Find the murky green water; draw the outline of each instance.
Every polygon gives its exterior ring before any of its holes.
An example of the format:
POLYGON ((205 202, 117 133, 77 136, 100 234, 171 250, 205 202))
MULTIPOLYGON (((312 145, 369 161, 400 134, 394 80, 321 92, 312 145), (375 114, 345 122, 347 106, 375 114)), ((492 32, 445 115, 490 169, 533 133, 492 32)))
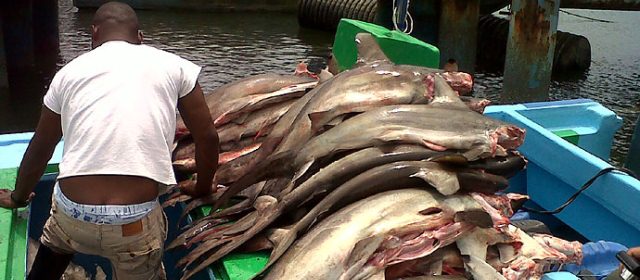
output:
MULTIPOLYGON (((291 73, 300 60, 320 61, 332 45, 333 34, 315 30, 298 28, 296 16, 291 14, 267 14, 263 13, 241 14, 179 13, 172 12, 140 11, 139 15, 145 37, 145 43, 180 55, 202 66, 201 82, 206 92, 223 84, 245 76, 266 72, 291 73)), ((622 161, 627 151, 634 124, 640 109, 640 12, 629 12, 570 10, 575 13, 612 21, 615 23, 596 22, 562 14, 559 29, 583 35, 591 40, 593 64, 590 70, 579 78, 552 82, 551 99, 590 98, 600 102, 624 118, 624 126, 616 136, 612 155, 614 162, 622 161)), ((92 11, 79 11, 73 7, 70 0, 60 0, 60 54, 58 60, 58 67, 90 49, 89 27, 92 11)), ((0 132, 32 130, 36 122, 41 96, 45 90, 43 86, 33 85, 34 97, 15 105, 0 101, 1 120, 0 132)), ((476 78, 476 95, 497 100, 502 87, 502 78, 493 74, 479 73, 476 78)), ((44 72, 45 80, 52 75, 44 72)))

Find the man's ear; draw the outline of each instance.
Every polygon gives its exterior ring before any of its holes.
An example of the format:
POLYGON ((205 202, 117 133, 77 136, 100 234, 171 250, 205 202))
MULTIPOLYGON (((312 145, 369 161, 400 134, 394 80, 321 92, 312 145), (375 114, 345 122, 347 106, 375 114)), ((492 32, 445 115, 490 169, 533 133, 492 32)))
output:
POLYGON ((138 38, 139 44, 142 44, 143 40, 143 32, 140 30, 138 30, 138 38))

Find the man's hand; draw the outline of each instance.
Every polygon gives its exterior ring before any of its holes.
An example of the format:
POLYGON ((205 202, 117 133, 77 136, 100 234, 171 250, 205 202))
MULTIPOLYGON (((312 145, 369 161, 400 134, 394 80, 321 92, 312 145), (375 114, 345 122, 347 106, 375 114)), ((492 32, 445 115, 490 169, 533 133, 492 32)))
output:
POLYGON ((12 192, 8 190, 0 190, 0 207, 11 208, 23 207, 17 203, 30 201, 34 195, 33 191, 44 172, 48 162, 54 153, 55 147, 62 137, 61 118, 60 116, 45 106, 43 106, 38 124, 19 167, 16 180, 15 190, 12 192), (11 193, 15 201, 11 200, 11 193))
POLYGON ((637 247, 629 249, 627 253, 632 257, 636 259, 636 260, 640 262, 640 247, 637 247))
MULTIPOLYGON (((27 205, 21 205, 17 204, 14 200, 15 199, 20 199, 13 194, 14 195, 14 199, 12 199, 11 196, 13 192, 11 190, 7 189, 0 189, 0 207, 3 208, 11 209, 20 208, 25 206, 27 205)), ((25 202, 27 203, 31 201, 35 195, 35 193, 31 192, 28 198, 25 202)))
POLYGON ((180 186, 180 190, 181 192, 190 196, 193 198, 197 198, 207 196, 213 193, 213 188, 211 188, 211 185, 207 186, 199 186, 197 182, 196 184, 186 184, 182 186, 180 186))
POLYGON ((182 192, 196 198, 211 194, 213 179, 218 166, 219 150, 219 140, 217 132, 215 128, 200 85, 196 83, 195 88, 188 94, 178 100, 178 108, 183 119, 193 138, 195 145, 195 154, 197 174, 198 178, 197 183, 189 187, 182 188, 182 192))

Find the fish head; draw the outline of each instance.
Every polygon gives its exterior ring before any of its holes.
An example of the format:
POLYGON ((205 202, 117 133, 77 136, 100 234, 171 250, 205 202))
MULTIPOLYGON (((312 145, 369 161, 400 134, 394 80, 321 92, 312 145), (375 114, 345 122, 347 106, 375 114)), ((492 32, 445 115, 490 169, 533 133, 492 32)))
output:
POLYGON ((515 149, 522 145, 525 139, 526 130, 513 125, 505 125, 500 127, 490 134, 493 141, 494 142, 501 147, 505 149, 515 149))
POLYGON ((523 206, 525 202, 529 200, 531 198, 527 195, 525 195, 514 193, 509 193, 505 195, 508 198, 510 206, 513 212, 517 211, 518 210, 523 206))
POLYGON ((470 108, 475 111, 481 113, 483 113, 486 107, 492 104, 492 103, 490 100, 486 99, 481 99, 476 102, 472 102, 470 105, 470 108))
MULTIPOLYGON (((438 220, 437 225, 432 222, 422 222, 406 226, 399 230, 387 233, 387 237, 383 239, 373 254, 370 255, 367 261, 363 263, 361 259, 353 264, 358 264, 359 270, 355 277, 345 277, 351 279, 365 279, 385 267, 391 265, 421 258, 429 255, 439 249, 455 242, 455 239, 473 229, 473 225, 462 223, 454 222, 450 220, 438 220)), ((346 268, 347 272, 355 270, 353 266, 346 268)))
POLYGON ((462 72, 444 72, 439 74, 439 76, 446 80, 449 85, 456 91, 462 95, 469 94, 473 89, 473 78, 470 74, 462 72))
POLYGON ((296 67, 294 74, 296 76, 304 77, 308 77, 316 79, 319 79, 318 76, 314 73, 308 70, 308 66, 307 63, 303 62, 300 62, 296 67))
POLYGON ((529 201, 529 196, 515 193, 509 193, 501 195, 489 195, 480 193, 476 193, 477 196, 482 198, 485 201, 492 207, 497 210, 501 213, 506 217, 511 217, 528 199, 529 201))

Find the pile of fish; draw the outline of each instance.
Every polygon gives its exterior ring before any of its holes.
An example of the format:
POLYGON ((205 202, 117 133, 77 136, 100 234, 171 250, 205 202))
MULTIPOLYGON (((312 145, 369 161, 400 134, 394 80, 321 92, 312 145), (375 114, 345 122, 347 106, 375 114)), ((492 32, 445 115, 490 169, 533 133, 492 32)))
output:
MULTIPOLYGON (((472 81, 468 74, 390 63, 370 34, 357 34, 359 60, 354 69, 340 73, 326 80, 298 71, 299 76, 267 75, 252 77, 222 87, 206 98, 220 133, 222 153, 212 196, 189 201, 183 215, 202 205, 213 205, 211 214, 193 222, 167 247, 192 249, 179 263, 186 279, 232 252, 271 250, 268 264, 256 277, 272 279, 539 279, 551 265, 582 261, 581 244, 541 234, 530 235, 510 224, 509 218, 528 197, 519 194, 501 193, 508 185, 508 178, 525 168, 526 160, 514 150, 524 142, 525 130, 481 115, 488 101, 459 97, 471 91, 472 81)), ((175 168, 181 176, 195 172, 193 149, 186 130, 178 127, 175 168)), ((177 192, 165 205, 190 200, 177 192)), ((195 184, 196 176, 179 184, 195 184)))

